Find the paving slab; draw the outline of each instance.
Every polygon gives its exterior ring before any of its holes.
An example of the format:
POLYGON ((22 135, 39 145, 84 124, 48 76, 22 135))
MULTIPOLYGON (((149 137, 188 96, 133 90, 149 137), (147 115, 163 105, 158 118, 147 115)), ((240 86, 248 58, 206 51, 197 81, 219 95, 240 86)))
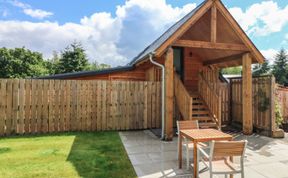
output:
MULTIPOLYGON (((145 178, 156 178, 175 177, 188 178, 192 177, 193 169, 192 165, 190 165, 189 170, 186 169, 185 150, 183 150, 183 169, 178 169, 177 152, 177 137, 174 137, 173 141, 169 142, 165 142, 156 137, 153 133, 148 130, 136 131, 119 132, 121 139, 132 164, 138 177, 145 178)), ((240 133, 233 133, 235 140, 242 140, 244 139, 248 140, 248 146, 245 157, 245 178, 288 178, 288 141, 287 136, 283 139, 273 139, 255 134, 250 136, 246 136, 240 133)), ((209 178, 209 171, 205 171, 200 174, 200 178, 209 178)), ((192 164, 192 152, 189 156, 192 164)), ((200 163, 200 169, 204 167, 203 163, 200 163)), ((235 175, 234 178, 240 178, 240 175, 235 175)), ((218 176, 218 178, 224 178, 224 176, 218 176)), ((236 164, 239 160, 235 159, 236 164)))

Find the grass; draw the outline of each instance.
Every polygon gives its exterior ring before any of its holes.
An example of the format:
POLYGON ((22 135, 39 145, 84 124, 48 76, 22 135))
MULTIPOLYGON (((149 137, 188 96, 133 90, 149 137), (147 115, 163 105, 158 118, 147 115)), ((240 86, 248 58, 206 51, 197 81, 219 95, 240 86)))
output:
POLYGON ((98 133, 70 133, 55 135, 20 137, 13 137, 0 139, 0 172, 1 178, 29 178, 33 177, 50 178, 74 178, 83 177, 87 178, 106 177, 112 177, 122 178, 137 177, 127 155, 117 132, 100 132, 98 133))

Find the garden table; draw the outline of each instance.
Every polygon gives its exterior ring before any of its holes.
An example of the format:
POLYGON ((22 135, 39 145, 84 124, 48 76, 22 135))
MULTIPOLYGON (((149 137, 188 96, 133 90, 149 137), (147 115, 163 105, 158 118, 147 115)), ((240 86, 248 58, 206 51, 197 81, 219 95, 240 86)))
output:
POLYGON ((199 142, 208 142, 213 140, 218 141, 228 140, 227 141, 232 140, 232 135, 227 134, 219 130, 213 129, 194 129, 190 130, 180 130, 180 135, 178 143, 178 161, 179 169, 183 168, 182 167, 182 141, 183 137, 185 137, 193 142, 194 146, 193 150, 194 168, 194 172, 193 177, 196 178, 197 178, 198 173, 197 153, 197 146, 199 142))

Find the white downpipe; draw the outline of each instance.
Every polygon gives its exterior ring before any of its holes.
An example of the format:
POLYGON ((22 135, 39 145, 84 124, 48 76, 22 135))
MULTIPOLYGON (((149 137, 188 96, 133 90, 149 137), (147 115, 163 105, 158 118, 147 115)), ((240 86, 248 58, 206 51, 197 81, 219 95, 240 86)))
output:
POLYGON ((162 112, 161 116, 162 122, 162 126, 161 139, 165 139, 165 69, 164 65, 161 64, 154 61, 153 62, 153 57, 154 53, 150 53, 149 56, 150 62, 155 65, 161 68, 162 70, 162 94, 161 92, 162 96, 162 104, 161 108, 162 112))

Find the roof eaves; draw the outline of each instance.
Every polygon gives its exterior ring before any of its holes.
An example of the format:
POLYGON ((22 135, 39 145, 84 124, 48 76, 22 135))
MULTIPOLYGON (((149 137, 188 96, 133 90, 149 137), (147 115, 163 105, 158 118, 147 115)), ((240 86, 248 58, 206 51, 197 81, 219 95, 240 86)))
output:
POLYGON ((94 71, 89 71, 75 72, 71 73, 57 74, 48 76, 44 76, 35 78, 36 79, 69 79, 79 77, 86 77, 96 75, 106 74, 110 73, 119 72, 128 71, 134 69, 134 66, 129 65, 125 66, 117 67, 106 69, 94 71))

